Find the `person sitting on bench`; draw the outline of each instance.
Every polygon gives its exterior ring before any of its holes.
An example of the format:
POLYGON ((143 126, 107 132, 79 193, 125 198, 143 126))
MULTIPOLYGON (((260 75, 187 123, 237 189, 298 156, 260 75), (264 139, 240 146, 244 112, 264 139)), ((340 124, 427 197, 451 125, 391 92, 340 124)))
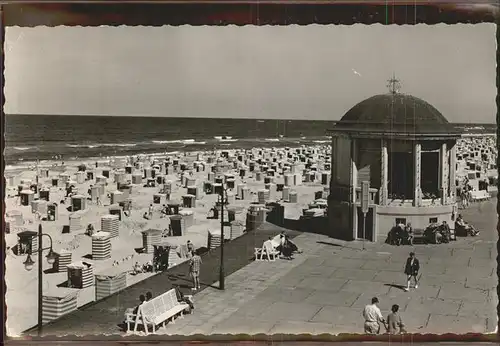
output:
POLYGON ((438 230, 441 234, 442 236, 442 242, 445 243, 449 243, 451 239, 451 231, 449 226, 446 221, 443 221, 438 230))
POLYGON ((146 300, 146 298, 145 296, 141 294, 139 297, 139 303, 136 307, 132 308, 127 308, 125 311, 125 321, 127 321, 127 315, 130 314, 137 315, 138 310, 139 306, 143 304, 146 300))
POLYGON ((408 223, 405 228, 404 234, 405 236, 405 240, 408 245, 413 246, 414 233, 412 228, 411 223, 408 223))
POLYGON ((175 290, 178 302, 188 304, 190 308, 189 307, 188 313, 192 313, 192 312, 194 309, 194 302, 189 298, 191 297, 186 297, 180 290, 178 285, 174 285, 173 287, 175 290))
POLYGON ((479 231, 478 231, 471 225, 464 221, 462 216, 463 215, 459 214, 456 221, 455 222, 456 229, 463 229, 467 235, 475 236, 479 234, 479 231))

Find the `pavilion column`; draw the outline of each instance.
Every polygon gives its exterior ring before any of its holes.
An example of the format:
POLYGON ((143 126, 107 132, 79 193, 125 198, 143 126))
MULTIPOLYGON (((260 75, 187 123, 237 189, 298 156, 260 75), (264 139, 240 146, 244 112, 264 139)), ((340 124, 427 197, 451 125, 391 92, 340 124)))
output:
POLYGON ((439 181, 441 186, 439 186, 440 190, 441 203, 444 205, 447 201, 448 187, 448 167, 449 169, 447 146, 444 142, 441 146, 439 155, 440 159, 440 172, 439 170, 440 177, 439 181))
POLYGON ((357 151, 357 143, 355 139, 351 139, 351 185, 353 190, 352 197, 352 203, 356 203, 356 189, 358 185, 357 179, 358 180, 357 159, 358 158, 357 151))
POLYGON ((381 141, 381 185, 379 193, 379 205, 386 205, 388 197, 388 153, 387 142, 384 138, 381 141))
POLYGON ((421 143, 415 143, 413 148, 414 158, 414 193, 413 206, 417 207, 422 205, 422 201, 421 178, 421 143))
POLYGON ((449 195, 450 199, 453 203, 456 202, 456 147, 454 144, 450 149, 449 153, 450 157, 449 162, 450 163, 449 168, 449 195))

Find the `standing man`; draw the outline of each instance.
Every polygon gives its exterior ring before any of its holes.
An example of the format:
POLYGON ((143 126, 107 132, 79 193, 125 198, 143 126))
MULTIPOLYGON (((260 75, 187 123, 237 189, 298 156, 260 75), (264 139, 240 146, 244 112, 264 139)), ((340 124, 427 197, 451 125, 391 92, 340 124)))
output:
POLYGON ((380 334, 380 323, 385 325, 385 321, 378 306, 377 305, 379 302, 378 298, 374 297, 369 305, 366 305, 363 312, 363 316, 365 320, 364 327, 364 332, 367 334, 380 334))
POLYGON ((153 204, 150 204, 148 211, 148 215, 150 221, 151 220, 153 216, 153 204))
POLYGON ((199 277, 200 269, 202 263, 202 259, 201 258, 196 252, 197 251, 192 251, 192 256, 190 260, 190 273, 193 279, 193 286, 192 290, 195 291, 200 289, 199 277))
POLYGON ((415 284, 415 289, 418 288, 418 278, 417 278, 420 268, 419 261, 415 256, 414 252, 410 252, 409 257, 406 262, 405 269, 404 273, 407 275, 407 286, 404 290, 409 292, 411 279, 413 276, 415 284))

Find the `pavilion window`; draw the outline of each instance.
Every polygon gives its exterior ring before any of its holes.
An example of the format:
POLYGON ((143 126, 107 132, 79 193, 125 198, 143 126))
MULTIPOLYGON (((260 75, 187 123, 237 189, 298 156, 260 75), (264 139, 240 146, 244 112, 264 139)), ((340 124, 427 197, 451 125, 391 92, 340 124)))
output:
POLYGON ((399 200, 412 200, 414 197, 414 172, 413 153, 409 152, 390 152, 388 155, 388 192, 390 200, 398 199, 399 200))
POLYGON ((421 185, 422 195, 423 199, 435 199, 439 197, 439 152, 431 151, 433 152, 422 152, 421 159, 421 185))

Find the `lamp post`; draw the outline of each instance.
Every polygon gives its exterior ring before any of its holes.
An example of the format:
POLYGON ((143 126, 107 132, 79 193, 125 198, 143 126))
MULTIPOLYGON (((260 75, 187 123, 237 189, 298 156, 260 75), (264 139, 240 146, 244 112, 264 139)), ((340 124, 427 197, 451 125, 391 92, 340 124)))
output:
MULTIPOLYGON (((33 240, 36 236, 38 239, 38 248, 36 252, 38 253, 38 322, 37 326, 38 336, 41 336, 42 332, 42 328, 43 314, 42 310, 43 290, 43 280, 42 282, 43 270, 42 263, 44 250, 50 250, 46 257, 48 264, 53 264, 57 256, 53 251, 53 245, 52 238, 47 234, 42 233, 42 225, 40 224, 38 228, 38 234, 31 239, 33 240), (43 236, 47 236, 50 241, 50 247, 42 248, 42 240, 43 236)), ((32 247, 30 243, 30 248, 25 262, 23 262, 24 266, 27 271, 31 271, 33 268, 35 263, 31 257, 32 251, 32 247)))
POLYGON ((224 187, 224 183, 222 183, 221 186, 220 196, 221 198, 221 236, 220 257, 219 280, 219 287, 220 291, 225 289, 225 284, 224 279, 225 281, 224 264, 224 240, 225 242, 224 233, 224 205, 226 201, 225 195, 226 197, 227 193, 227 188, 224 187))

